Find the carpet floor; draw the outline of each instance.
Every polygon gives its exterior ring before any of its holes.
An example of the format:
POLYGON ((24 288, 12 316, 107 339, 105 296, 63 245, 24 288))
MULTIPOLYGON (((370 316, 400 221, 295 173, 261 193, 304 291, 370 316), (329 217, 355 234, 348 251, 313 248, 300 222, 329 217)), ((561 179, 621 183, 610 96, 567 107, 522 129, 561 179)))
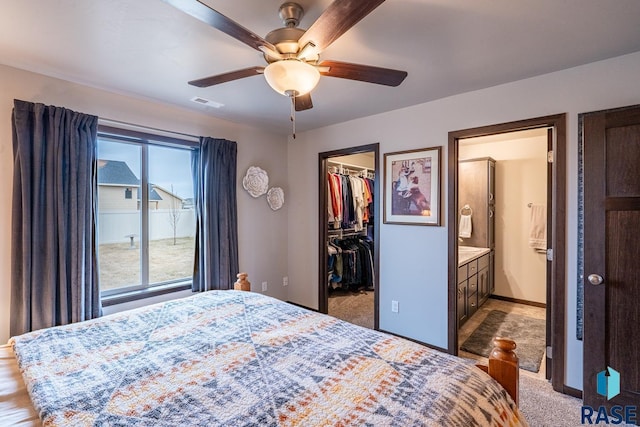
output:
POLYGON ((354 292, 333 290, 328 299, 328 314, 351 323, 372 329, 374 328, 374 291, 368 291, 354 292))
POLYGON ((580 426, 582 400, 556 392, 548 381, 538 379, 533 376, 526 375, 521 372, 520 379, 520 408, 530 426, 533 427, 569 427, 580 426))

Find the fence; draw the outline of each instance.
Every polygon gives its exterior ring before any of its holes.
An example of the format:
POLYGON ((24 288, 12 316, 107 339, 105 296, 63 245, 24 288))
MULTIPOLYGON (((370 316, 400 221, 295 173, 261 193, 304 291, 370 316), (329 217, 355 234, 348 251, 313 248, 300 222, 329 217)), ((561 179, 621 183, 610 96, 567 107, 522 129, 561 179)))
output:
MULTIPOLYGON (((134 239, 138 242, 140 234, 140 229, 141 215, 140 211, 122 210, 124 211, 116 211, 100 212, 98 219, 98 244, 121 243, 128 243, 130 240, 130 235, 134 235, 134 239)), ((168 209, 163 210, 153 210, 149 211, 149 240, 155 240, 173 238, 173 222, 171 219, 172 210, 168 209)), ((176 226, 176 237, 195 237, 195 211, 192 209, 182 209, 174 212, 179 216, 176 226)))

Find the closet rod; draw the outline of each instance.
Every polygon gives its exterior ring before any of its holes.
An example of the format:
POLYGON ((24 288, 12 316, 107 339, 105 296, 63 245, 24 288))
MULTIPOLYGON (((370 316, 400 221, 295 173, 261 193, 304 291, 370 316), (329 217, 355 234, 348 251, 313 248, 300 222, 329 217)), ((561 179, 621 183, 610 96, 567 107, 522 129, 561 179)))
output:
POLYGON ((337 238, 341 239, 345 237, 362 236, 367 236, 366 228, 357 232, 353 229, 339 229, 327 230, 329 231, 328 235, 328 239, 337 238))
POLYGON ((327 159, 328 163, 333 163, 331 164, 337 165, 344 166, 348 168, 355 168, 360 170, 371 171, 375 171, 375 167, 373 168, 366 167, 353 164, 346 163, 333 160, 329 159, 327 159))

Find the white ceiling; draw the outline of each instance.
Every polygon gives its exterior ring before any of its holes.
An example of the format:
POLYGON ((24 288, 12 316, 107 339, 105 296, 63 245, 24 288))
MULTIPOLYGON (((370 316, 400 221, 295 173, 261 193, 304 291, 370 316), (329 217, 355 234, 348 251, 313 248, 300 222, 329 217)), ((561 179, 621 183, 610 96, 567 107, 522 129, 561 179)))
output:
MULTIPOLYGON (((303 131, 563 69, 640 50, 640 0, 387 0, 323 52, 321 58, 406 70, 409 77, 397 88, 323 76, 312 94, 314 109, 297 113, 297 130, 303 131)), ((289 100, 270 89, 261 75, 202 89, 187 85, 186 81, 265 63, 260 53, 159 0, 0 0, 0 63, 100 88, 182 106, 229 120, 253 125, 284 134, 290 133, 289 100), (217 109, 196 104, 189 100, 196 95, 225 105, 217 109)), ((281 0, 206 0, 207 4, 261 36, 282 25, 277 13, 281 0)), ((299 27, 308 28, 332 0, 297 0, 307 11, 299 27)))

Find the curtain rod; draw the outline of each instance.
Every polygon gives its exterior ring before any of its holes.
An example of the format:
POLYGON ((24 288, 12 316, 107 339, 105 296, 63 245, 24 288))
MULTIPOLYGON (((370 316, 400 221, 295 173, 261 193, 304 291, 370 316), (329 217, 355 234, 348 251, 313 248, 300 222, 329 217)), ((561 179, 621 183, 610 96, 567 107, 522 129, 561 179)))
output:
POLYGON ((184 137, 190 138, 197 142, 199 140, 199 136, 189 134, 180 132, 171 131, 153 127, 135 124, 117 120, 106 118, 98 117, 98 123, 107 126, 109 125, 124 126, 131 130, 135 130, 159 132, 169 135, 184 137))

